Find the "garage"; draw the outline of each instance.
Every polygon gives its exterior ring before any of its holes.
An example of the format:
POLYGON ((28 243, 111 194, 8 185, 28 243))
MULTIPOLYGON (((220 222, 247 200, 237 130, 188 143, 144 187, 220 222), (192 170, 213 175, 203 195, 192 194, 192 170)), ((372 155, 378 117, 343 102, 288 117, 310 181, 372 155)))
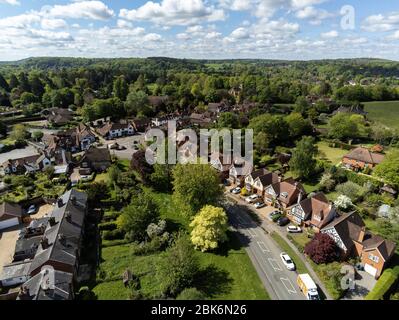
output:
POLYGON ((24 214, 22 207, 16 204, 9 203, 7 202, 3 202, 0 206, 0 231, 14 226, 19 225, 23 218, 24 214))
POLYGON ((368 264, 365 264, 365 271, 375 277, 377 273, 378 270, 372 266, 368 264))
POLYGON ((12 218, 0 222, 0 230, 2 230, 15 226, 19 224, 19 219, 17 218, 12 218))

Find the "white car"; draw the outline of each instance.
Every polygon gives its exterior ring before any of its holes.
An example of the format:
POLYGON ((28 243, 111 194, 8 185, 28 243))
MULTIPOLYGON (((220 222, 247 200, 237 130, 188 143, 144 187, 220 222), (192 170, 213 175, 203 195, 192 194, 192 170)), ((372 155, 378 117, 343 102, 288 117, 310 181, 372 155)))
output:
POLYGON ((298 226, 291 225, 287 227, 287 232, 290 233, 301 233, 302 231, 302 229, 298 226))
POLYGON ((260 209, 266 206, 264 202, 260 201, 259 201, 255 203, 254 206, 256 209, 260 209))
POLYGON ((252 203, 256 201, 259 197, 259 196, 255 194, 250 196, 246 198, 245 197, 245 201, 248 203, 252 203))
POLYGON ((237 194, 241 193, 241 188, 237 187, 233 189, 232 188, 231 193, 236 194, 237 194))
POLYGON ((29 214, 27 215, 31 215, 36 213, 37 209, 35 205, 31 205, 28 209, 27 213, 29 214))
POLYGON ((292 260, 287 253, 284 252, 280 254, 280 257, 284 265, 285 265, 288 270, 293 271, 296 269, 294 262, 292 260))

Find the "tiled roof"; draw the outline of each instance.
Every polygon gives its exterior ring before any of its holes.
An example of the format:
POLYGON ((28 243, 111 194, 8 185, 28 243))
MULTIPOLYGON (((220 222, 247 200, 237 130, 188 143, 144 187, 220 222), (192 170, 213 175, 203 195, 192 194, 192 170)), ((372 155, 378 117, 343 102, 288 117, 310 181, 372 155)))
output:
POLYGON ((346 155, 344 157, 366 163, 374 164, 378 164, 382 162, 384 159, 384 155, 376 153, 374 153, 367 149, 365 148, 359 147, 354 149, 346 155))

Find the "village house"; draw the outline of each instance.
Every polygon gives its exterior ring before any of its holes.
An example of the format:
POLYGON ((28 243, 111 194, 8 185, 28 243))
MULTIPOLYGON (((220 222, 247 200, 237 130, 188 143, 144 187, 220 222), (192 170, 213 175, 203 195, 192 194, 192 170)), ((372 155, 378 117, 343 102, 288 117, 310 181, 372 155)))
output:
POLYGON ((270 172, 266 169, 259 169, 254 171, 245 178, 245 186, 248 192, 253 193, 255 193, 262 197, 264 196, 265 189, 272 184, 279 182, 281 179, 276 173, 270 172))
POLYGON ((384 269, 395 252, 396 244, 390 240, 386 240, 381 237, 366 231, 365 225, 361 217, 355 212, 350 213, 345 213, 340 217, 336 219, 322 229, 321 232, 329 235, 335 242, 340 249, 343 257, 359 257, 365 269, 365 271, 377 278, 381 275, 384 269))
POLYGON ((108 148, 100 148, 92 147, 86 151, 80 162, 81 171, 83 175, 89 174, 93 171, 98 172, 104 172, 110 167, 112 162, 110 152, 108 148))
POLYGON ((191 125, 200 127, 201 128, 205 128, 209 127, 214 123, 214 119, 208 114, 204 113, 203 114, 197 113, 192 113, 190 116, 190 121, 191 125))
POLYGON ((33 236, 35 237, 25 238, 19 238, 16 242, 15 250, 13 258, 13 262, 23 261, 27 259, 33 259, 41 242, 42 236, 33 236))
POLYGON ((53 126, 62 126, 68 124, 73 118, 74 112, 67 109, 59 108, 49 108, 51 109, 46 109, 42 111, 42 114, 46 117, 48 124, 52 125, 53 126))
POLYGON ((44 266, 51 266, 56 270, 72 274, 74 278, 77 276, 79 268, 79 260, 86 216, 87 212, 87 194, 72 189, 59 198, 51 215, 49 221, 47 228, 42 238, 35 256, 32 261, 29 273, 32 277, 40 273, 44 266))
POLYGON ((126 136, 130 136, 135 134, 136 130, 134 123, 131 121, 121 121, 117 123, 111 122, 106 122, 103 126, 97 129, 97 133, 102 137, 105 139, 110 140, 126 136))
POLYGON ((16 226, 22 223, 25 216, 25 213, 21 206, 17 204, 13 204, 5 201, 1 204, 0 205, 0 231, 11 227, 16 226))
POLYGON ((57 270, 56 270, 50 266, 44 266, 40 272, 32 277, 23 284, 18 295, 17 300, 70 300, 74 300, 73 279, 73 274, 57 270))
POLYGON ((240 187, 244 187, 245 183, 245 179, 248 175, 248 174, 252 172, 253 168, 252 164, 244 160, 235 160, 231 166, 230 167, 229 172, 229 176, 228 180, 232 185, 240 187))
POLYGON ((265 203, 269 204, 269 205, 273 204, 278 206, 282 208, 282 209, 286 209, 294 204, 294 203, 299 202, 306 196, 306 192, 302 185, 293 178, 288 178, 288 179, 275 183, 271 185, 266 188, 264 193, 265 203))
POLYGON ((209 159, 211 166, 217 170, 220 174, 223 179, 227 179, 229 176, 229 172, 231 165, 231 159, 228 159, 224 160, 223 154, 218 152, 216 153, 212 153, 209 155, 209 159))
POLYGON ((146 132, 147 129, 150 125, 151 127, 152 120, 148 118, 137 118, 133 120, 132 119, 132 123, 137 133, 138 132, 146 132))
POLYGON ((304 199, 290 207, 287 211, 287 217, 294 223, 298 225, 304 225, 311 228, 317 232, 318 232, 329 223, 337 216, 337 212, 334 206, 329 201, 323 193, 318 193, 312 197, 304 199))
POLYGON ((31 261, 24 262, 26 261, 21 261, 13 263, 2 266, 4 267, 0 275, 0 282, 1 286, 5 287, 11 287, 19 285, 24 283, 30 278, 29 269, 30 271, 31 261))
POLYGON ((361 147, 357 147, 344 156, 342 160, 342 163, 346 168, 354 170, 362 170, 366 168, 372 169, 379 164, 384 160, 384 155, 377 153, 372 152, 366 148, 361 147))
POLYGON ((56 134, 59 139, 58 144, 63 148, 68 151, 74 152, 78 152, 86 150, 96 141, 96 137, 89 127, 84 124, 79 124, 76 128, 70 129, 60 132, 56 134))
POLYGON ((8 160, 1 164, 1 171, 5 174, 16 174, 33 173, 45 169, 51 165, 51 161, 46 155, 42 154, 43 155, 34 155, 16 159, 12 159, 8 160))

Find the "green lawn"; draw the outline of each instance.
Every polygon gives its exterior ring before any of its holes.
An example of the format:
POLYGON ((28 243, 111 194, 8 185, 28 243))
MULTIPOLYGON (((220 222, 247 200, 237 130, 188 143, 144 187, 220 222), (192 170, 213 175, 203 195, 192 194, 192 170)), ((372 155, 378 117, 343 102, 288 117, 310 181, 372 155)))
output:
POLYGON ((343 156, 347 154, 348 152, 349 151, 338 148, 333 148, 328 145, 328 142, 324 141, 321 141, 317 143, 317 145, 319 150, 320 156, 321 159, 326 160, 332 164, 335 165, 341 162, 343 156))
MULTIPOLYGON (((228 232, 229 241, 221 246, 216 253, 204 253, 197 251, 196 254, 200 262, 201 270, 194 285, 206 294, 207 299, 234 300, 265 300, 270 299, 253 266, 245 250, 234 233, 228 232)), ((122 274, 128 268, 135 274, 139 276, 143 295, 150 297, 157 297, 160 293, 160 285, 161 281, 157 279, 156 268, 165 252, 141 256, 134 255, 132 251, 133 244, 125 244, 102 248, 102 259, 100 273, 97 279, 99 283, 93 289, 99 300, 123 300, 129 298, 129 290, 122 285, 122 274)), ((189 233, 189 219, 179 214, 174 205, 171 194, 156 193, 147 188, 142 188, 147 192, 152 192, 155 200, 160 206, 160 213, 162 218, 167 220, 169 232, 183 231, 189 233)))
POLYGON ((393 128, 399 129, 399 101, 389 101, 387 102, 371 102, 365 103, 365 111, 368 112, 368 118, 374 121, 379 122, 393 128))
POLYGON ((275 232, 274 231, 271 235, 271 236, 281 249, 287 253, 295 263, 298 273, 302 274, 303 273, 308 273, 308 270, 303 262, 300 258, 284 239, 279 235, 275 232))

